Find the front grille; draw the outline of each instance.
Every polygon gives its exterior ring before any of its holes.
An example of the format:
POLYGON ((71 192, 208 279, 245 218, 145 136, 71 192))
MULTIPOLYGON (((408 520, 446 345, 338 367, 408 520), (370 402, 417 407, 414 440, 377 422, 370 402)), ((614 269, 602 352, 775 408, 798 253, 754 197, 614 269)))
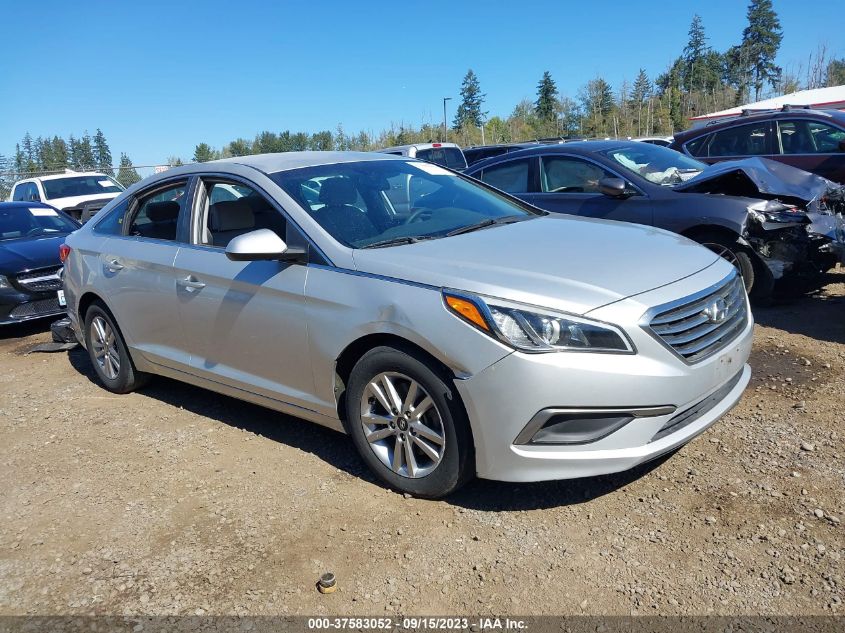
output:
POLYGON ((706 398, 685 410, 677 414, 667 421, 655 435, 651 438, 650 442, 656 441, 672 433, 677 432, 695 422, 714 408, 721 402, 736 385, 742 377, 742 370, 715 392, 706 398))
POLYGON ((748 323, 747 303, 744 285, 741 277, 735 273, 715 287, 673 303, 658 307, 645 328, 689 363, 698 362, 723 349, 748 323))
POLYGON ((56 291, 62 288, 62 282, 61 275, 62 267, 54 267, 20 274, 16 278, 17 282, 22 288, 33 292, 56 291))
POLYGON ((58 297, 29 302, 21 304, 13 308, 8 315, 12 318, 23 318, 41 315, 47 315, 61 312, 63 309, 59 306, 58 297))

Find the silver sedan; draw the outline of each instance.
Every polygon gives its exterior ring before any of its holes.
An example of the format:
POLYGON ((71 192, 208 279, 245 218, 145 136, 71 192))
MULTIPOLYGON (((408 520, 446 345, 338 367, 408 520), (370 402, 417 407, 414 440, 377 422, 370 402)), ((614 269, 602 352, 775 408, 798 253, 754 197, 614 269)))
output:
POLYGON ((487 186, 433 164, 377 154, 310 152, 242 157, 172 169, 132 186, 68 239, 63 249, 67 311, 104 387, 119 394, 137 389, 153 374, 164 375, 265 406, 348 433, 364 461, 392 488, 427 498, 447 495, 473 476, 510 481, 533 481, 586 476, 623 470, 665 454, 700 434, 735 404, 748 382, 752 321, 745 292, 734 268, 710 251, 682 237, 652 227, 547 214, 487 186))

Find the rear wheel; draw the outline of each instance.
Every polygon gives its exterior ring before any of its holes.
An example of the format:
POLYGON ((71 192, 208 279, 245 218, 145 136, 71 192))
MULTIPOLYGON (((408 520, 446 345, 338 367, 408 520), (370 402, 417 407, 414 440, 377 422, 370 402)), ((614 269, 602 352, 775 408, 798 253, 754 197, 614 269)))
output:
POLYGON ((400 350, 389 347, 378 347, 365 354, 352 369, 346 396, 348 430, 361 456, 375 474, 392 488, 421 497, 437 498, 450 494, 475 474, 471 434, 465 412, 451 384, 426 362, 400 350))
POLYGON ((115 393, 127 393, 140 387, 148 381, 149 375, 135 370, 122 336, 112 316, 102 304, 94 303, 87 311, 85 317, 85 336, 88 353, 98 378, 105 388, 115 393))

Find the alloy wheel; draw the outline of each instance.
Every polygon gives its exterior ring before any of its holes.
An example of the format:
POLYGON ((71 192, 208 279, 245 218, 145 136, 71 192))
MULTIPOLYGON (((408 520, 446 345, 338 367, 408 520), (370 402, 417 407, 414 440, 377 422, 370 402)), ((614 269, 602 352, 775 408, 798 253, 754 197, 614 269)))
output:
POLYGON ((737 268, 740 273, 742 272, 738 259, 733 251, 722 244, 705 242, 702 245, 709 249, 732 265, 737 268))
POLYGON ((361 422, 365 437, 371 449, 383 464, 400 476, 411 478, 422 478, 430 473, 441 463, 446 445, 446 435, 441 415, 432 398, 422 385, 412 378, 397 372, 385 372, 377 375, 366 385, 361 400, 361 422))
POLYGON ((116 379, 120 371, 120 357, 115 338, 115 332, 109 323, 102 316, 96 316, 91 322, 91 344, 93 348, 94 357, 100 369, 105 376, 112 380, 116 379))

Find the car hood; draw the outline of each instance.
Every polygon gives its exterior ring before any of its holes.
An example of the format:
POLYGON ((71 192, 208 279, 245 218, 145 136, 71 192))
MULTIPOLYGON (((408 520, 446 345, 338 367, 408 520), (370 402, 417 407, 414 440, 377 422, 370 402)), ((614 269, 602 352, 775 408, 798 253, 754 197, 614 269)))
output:
POLYGON ((674 187, 675 191, 685 192, 718 193, 770 199, 777 198, 785 202, 801 203, 805 205, 821 197, 832 188, 838 188, 836 184, 818 175, 769 159, 758 157, 720 162, 710 166, 694 177, 674 187))
POLYGON ((549 216, 480 230, 456 236, 385 248, 355 250, 353 256, 358 271, 439 287, 446 287, 582 314, 606 304, 668 284, 707 268, 719 259, 714 253, 681 236, 648 226, 560 215, 549 216))
POLYGON ((77 207, 89 201, 101 200, 105 201, 110 200, 121 194, 119 193, 103 193, 99 194, 95 194, 60 198, 51 199, 47 201, 50 205, 61 210, 77 207))
POLYGON ((0 240, 0 275, 14 275, 29 270, 60 265, 59 254, 59 248, 69 233, 58 233, 47 236, 42 236, 9 240, 0 240))

